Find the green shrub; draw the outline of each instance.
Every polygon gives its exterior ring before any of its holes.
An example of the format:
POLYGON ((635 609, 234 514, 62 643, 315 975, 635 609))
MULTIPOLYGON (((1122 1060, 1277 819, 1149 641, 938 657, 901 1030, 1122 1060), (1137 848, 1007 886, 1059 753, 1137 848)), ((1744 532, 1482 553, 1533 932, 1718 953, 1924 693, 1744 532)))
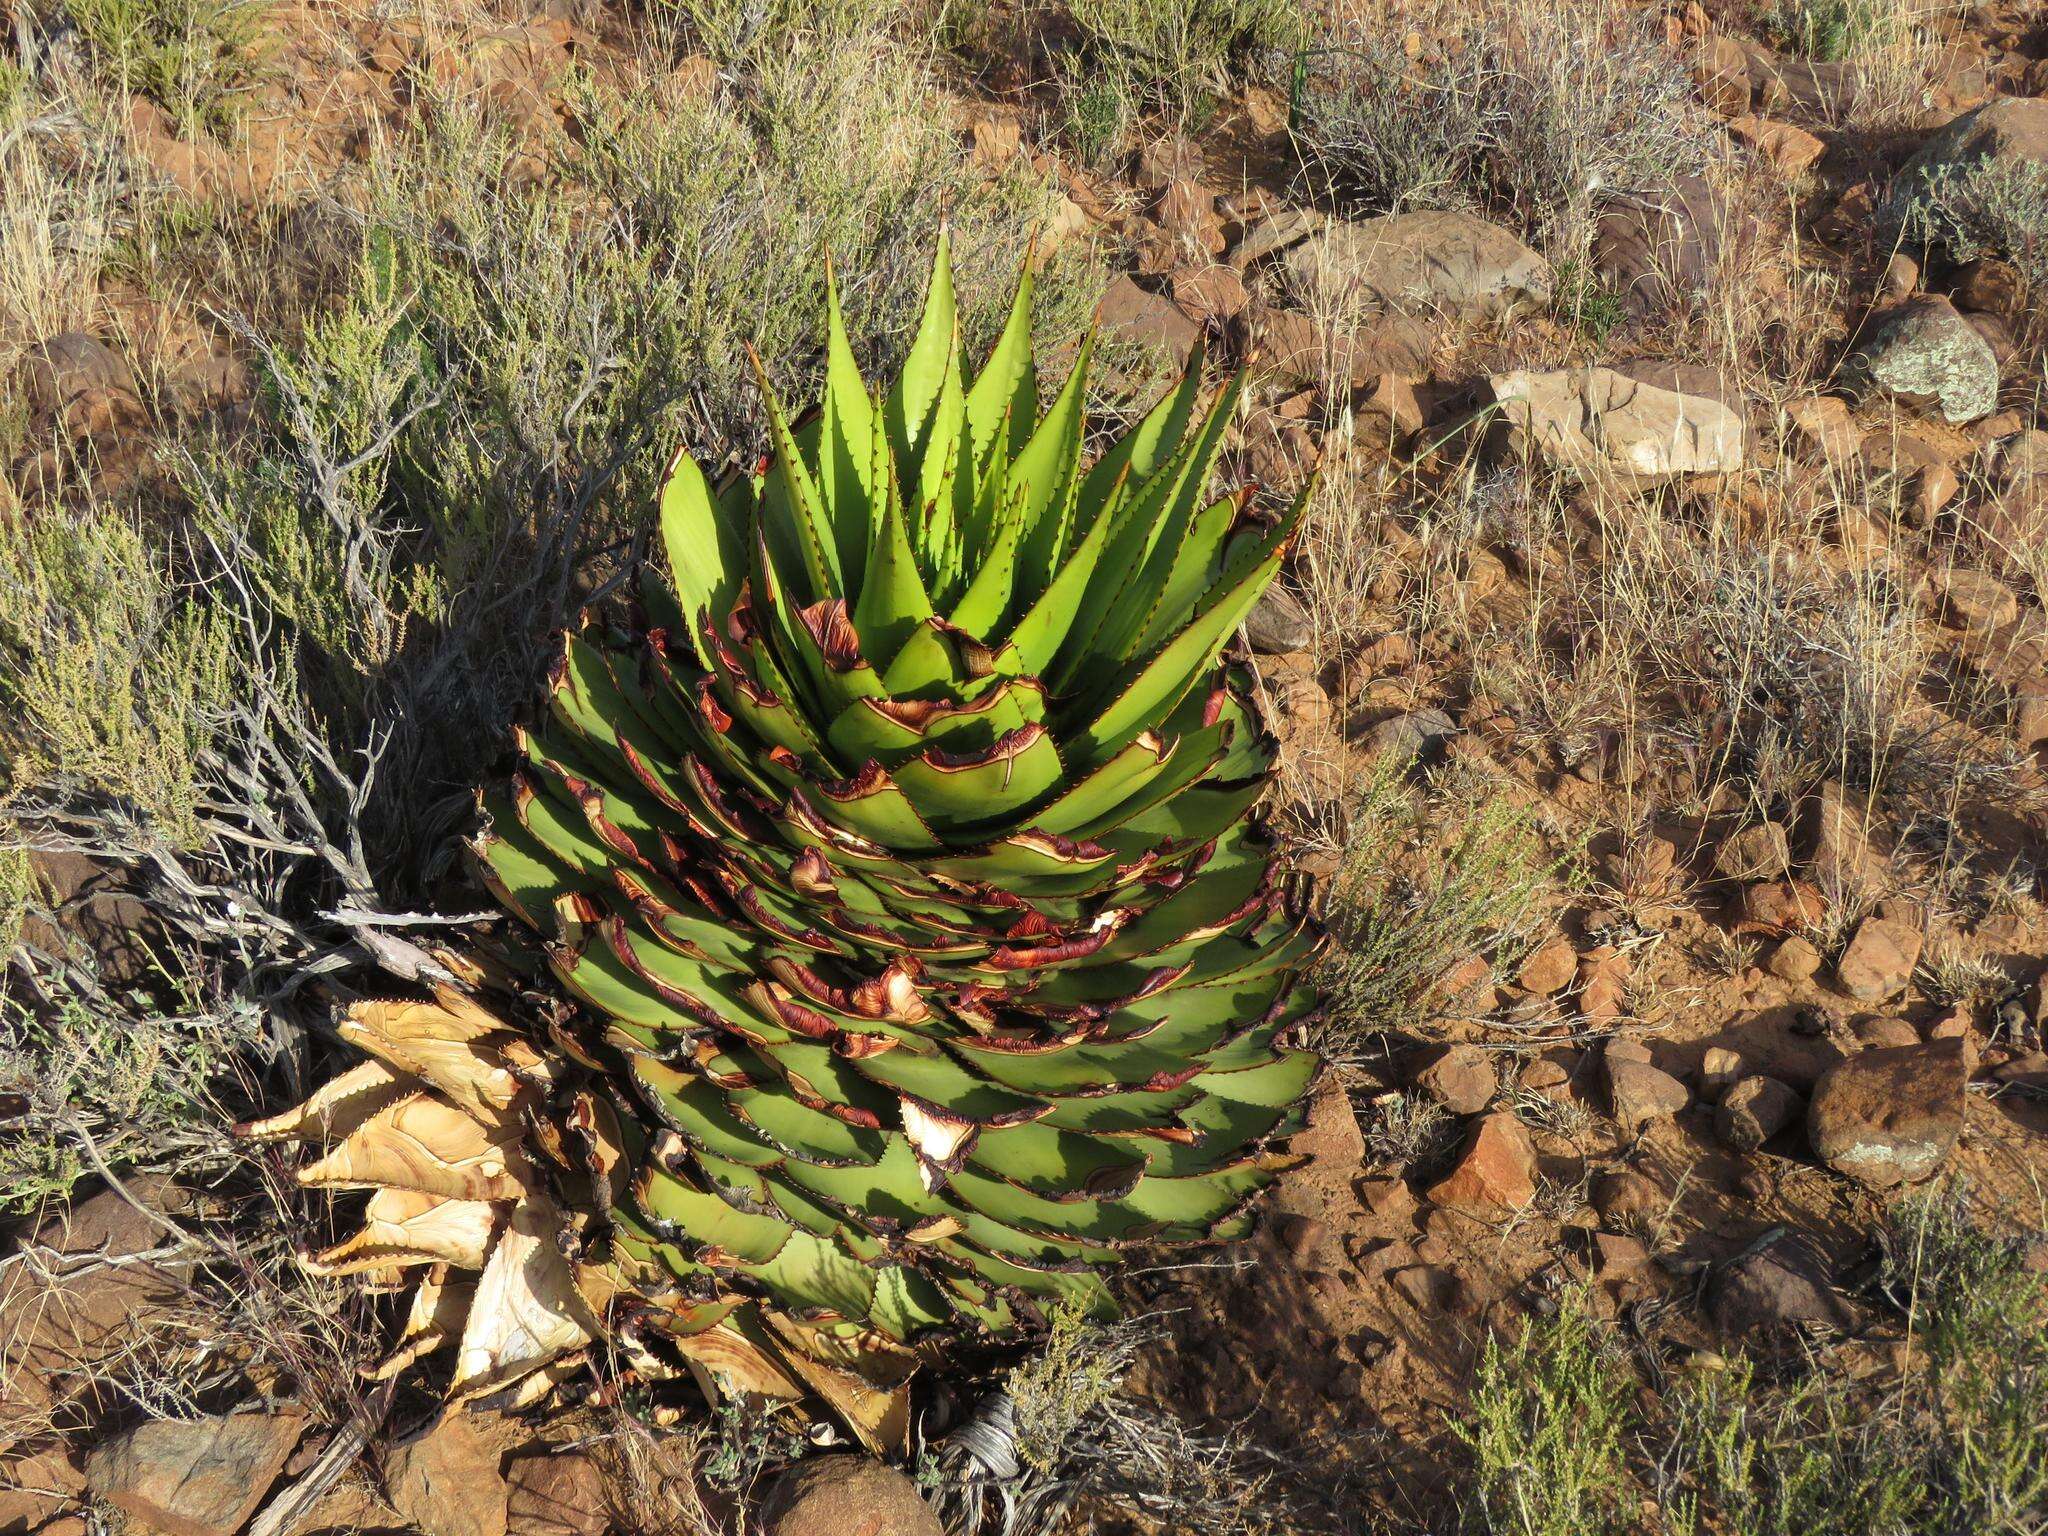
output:
POLYGON ((1528 1324, 1512 1346, 1490 1335, 1482 1352, 1468 1417, 1452 1427, 1473 1458, 1473 1476, 1467 1510, 1472 1530, 1528 1536, 1597 1536, 1630 1528, 1622 1497, 1625 1481, 1624 1449, 1634 1379, 1575 1299, 1571 1298, 1549 1319, 1528 1324))
POLYGON ((59 783, 90 788, 148 814, 175 843, 195 842, 198 761, 237 689, 233 639, 226 622, 187 601, 163 556, 152 550, 138 521, 107 507, 73 513, 47 509, 35 518, 0 518, 0 781, 4 796, 59 783))
POLYGON ((66 7, 103 75, 115 88, 149 97, 165 109, 187 135, 230 128, 257 72, 256 49, 267 0, 65 0, 66 7))
POLYGON ((1919 245, 1938 247, 1959 262, 1990 255, 2010 260, 2036 294, 2048 294, 2048 166, 2034 160, 1983 158, 1963 167, 1940 165, 1918 182, 1895 213, 1907 239, 1919 245))
POLYGON ((1618 194, 1665 188, 1674 177, 1706 168, 1712 137, 1683 63, 1642 18, 1593 4, 1527 8, 1512 25, 1473 22, 1455 27, 1434 52, 1414 61, 1379 28, 1363 21, 1305 54, 1295 93, 1297 135, 1309 187, 1377 211, 1480 206, 1512 221, 1560 259, 1584 252, 1598 208, 1618 194))
POLYGON ((1254 71, 1299 45, 1303 23, 1299 0, 1067 0, 1069 12, 1087 41, 1087 67, 1116 82, 1126 99, 1182 118, 1199 119, 1213 108, 1214 98, 1249 68, 1254 71))

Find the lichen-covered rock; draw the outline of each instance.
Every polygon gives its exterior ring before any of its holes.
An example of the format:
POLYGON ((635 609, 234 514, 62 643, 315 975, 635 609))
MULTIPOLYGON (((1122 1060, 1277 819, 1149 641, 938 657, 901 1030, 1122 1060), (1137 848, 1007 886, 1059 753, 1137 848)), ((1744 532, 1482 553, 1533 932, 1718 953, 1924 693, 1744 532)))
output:
POLYGON ((1876 1188, 1927 1179, 1947 1161, 1959 1139, 1964 1118, 1967 1078, 1962 1039, 1946 1039, 1908 1046, 1866 1050, 1834 1065, 1819 1080, 1807 1110, 1808 1138, 1816 1155, 1832 1169, 1876 1188))
POLYGON ((1852 384, 1889 395, 1913 407, 1938 408, 1945 420, 1959 425, 1988 415, 1997 407, 1999 384, 1998 360, 1988 340, 1944 298, 1924 295, 1873 317, 1844 371, 1852 384))

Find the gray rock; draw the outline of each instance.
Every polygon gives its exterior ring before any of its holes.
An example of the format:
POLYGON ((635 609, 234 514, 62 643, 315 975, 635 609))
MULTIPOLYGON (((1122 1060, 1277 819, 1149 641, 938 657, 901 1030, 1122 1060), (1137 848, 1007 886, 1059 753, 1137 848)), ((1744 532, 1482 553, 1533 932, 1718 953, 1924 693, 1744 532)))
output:
POLYGON ((1797 1091, 1772 1077, 1757 1075, 1742 1079, 1731 1087, 1724 1096, 1716 1114, 1716 1133, 1725 1144, 1741 1152, 1753 1152, 1798 1118, 1804 1103, 1797 1091))
POLYGON ((165 1420, 145 1422, 96 1446, 87 1456, 86 1475, 90 1490, 143 1525, 169 1536, 231 1536, 250 1519, 295 1447, 305 1423, 301 1416, 253 1413, 189 1421, 165 1420))
POLYGON ((1268 587, 1245 620, 1246 636, 1255 652, 1272 655, 1305 650, 1313 638, 1313 626, 1306 608, 1292 593, 1276 584, 1268 587))
POLYGON ((1455 733, 1456 727, 1447 714, 1438 709, 1428 708, 1384 719, 1364 728, 1357 738, 1364 750, 1371 755, 1389 755, 1399 760, 1412 762, 1432 755, 1440 742, 1455 733))
POLYGON ((1285 263, 1291 283, 1317 313, 1340 315, 1387 309, 1472 321, 1497 320, 1540 310, 1549 304, 1555 280, 1547 260, 1508 231, 1468 213, 1420 211, 1332 225, 1287 249, 1285 263))
POLYGON ((1854 386, 1885 393, 1913 406, 1937 406, 1946 420, 1956 425, 1978 419, 1997 409, 1999 369, 1991 344, 1944 297, 1923 295, 1872 318, 1860 343, 1845 365, 1845 377, 1854 386))

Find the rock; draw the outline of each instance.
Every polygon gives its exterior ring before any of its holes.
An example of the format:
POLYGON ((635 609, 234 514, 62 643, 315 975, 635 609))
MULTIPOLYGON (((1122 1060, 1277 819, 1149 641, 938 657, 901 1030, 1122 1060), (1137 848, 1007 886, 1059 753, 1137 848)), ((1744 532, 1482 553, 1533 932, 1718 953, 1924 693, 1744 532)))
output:
POLYGON ((1329 221, 1317 210, 1286 206, 1260 219, 1249 228, 1245 236, 1229 253, 1229 261, 1241 271, 1255 263, 1302 242, 1329 221))
POLYGON ((1813 876, 1831 889, 1855 891, 1882 881, 1888 870, 1888 857, 1872 842, 1873 813, 1866 802, 1836 781, 1823 782, 1809 805, 1814 852, 1812 862, 1813 876))
POLYGON ((126 360, 111 347, 84 332, 73 331, 53 335, 31 347, 20 365, 20 386, 30 410, 39 417, 54 417, 79 397, 93 391, 134 394, 135 382, 126 360))
POLYGON ((1788 1330, 1813 1328, 1843 1332, 1854 1326, 1855 1314, 1834 1290, 1820 1258, 1803 1238, 1787 1237, 1711 1272, 1706 1292, 1706 1311, 1722 1334, 1732 1340, 1764 1342, 1788 1330))
POLYGON ((1738 902, 1739 920, 1736 926, 1739 933, 1760 933, 1783 936, 1795 930, 1812 928, 1822 921, 1828 911, 1828 903, 1820 891, 1809 883, 1794 878, 1747 885, 1742 888, 1738 902))
POLYGON ((1799 177, 1814 166, 1826 152, 1826 142, 1806 130, 1791 123, 1745 114, 1731 120, 1727 125, 1730 134, 1751 149, 1779 175, 1788 180, 1799 177))
POLYGON ((1893 1017, 1879 1017, 1861 1020, 1852 1028, 1855 1039, 1865 1047, 1878 1048, 1909 1046, 1920 1044, 1920 1033, 1906 1020, 1893 1017))
POLYGON ((1768 821, 1743 828, 1722 842, 1715 852, 1715 867, 1727 879, 1742 881, 1782 878, 1790 873, 1791 866, 1790 846, 1786 829, 1778 823, 1768 821))
POLYGON ((1201 181, 1206 169, 1203 153, 1195 142, 1183 135, 1176 134, 1144 143, 1138 152, 1134 167, 1134 179, 1140 187, 1151 189, 1163 188, 1176 180, 1201 181))
POLYGON ((1397 373, 1383 373, 1372 381, 1359 405, 1362 410, 1385 419, 1397 439, 1409 439, 1420 433, 1430 423, 1431 411, 1413 378, 1397 373))
POLYGON ((463 1415, 446 1413, 422 1436, 395 1448, 385 1457, 383 1470, 386 1493, 394 1509, 427 1536, 507 1536, 508 1493, 499 1469, 499 1457, 463 1415))
MULTIPOLYGON (((15 1264, 0 1272, 0 1448, 35 1431, 93 1375, 99 1360, 129 1346, 187 1301, 180 1281, 191 1261, 181 1259, 96 1266, 95 1258, 128 1259, 164 1245, 163 1231, 111 1191, 89 1197, 65 1214, 47 1220, 19 1245, 36 1262, 15 1264)), ((177 1215, 189 1207, 193 1197, 164 1178, 141 1175, 127 1180, 129 1191, 150 1208, 177 1215)))
POLYGON ((1748 112, 1753 90, 1746 53, 1734 39, 1722 33, 1711 33, 1704 38, 1692 63, 1692 73, 1702 99, 1711 110, 1726 118, 1748 112))
POLYGON ((1414 1085, 1430 1095, 1454 1114, 1468 1115, 1480 1113, 1491 1103, 1498 1089, 1498 1078, 1492 1053, 1477 1045, 1453 1044, 1433 1053, 1413 1078, 1414 1085))
POLYGON ((1810 980, 1821 968, 1824 958, 1816 947, 1807 939, 1795 934, 1784 939, 1774 951, 1766 967, 1771 974, 1783 980, 1797 984, 1810 980))
POLYGON ((1682 176, 1660 194, 1622 194, 1602 212, 1596 226, 1592 259, 1608 290, 1618 295, 1632 314, 1643 317, 1670 311, 1710 291, 1721 264, 1731 217, 1724 198, 1703 177, 1682 176))
POLYGON ((1733 472, 1744 463, 1745 429, 1741 415, 1713 395, 1685 392, 1641 381, 1619 371, 1598 365, 1542 373, 1519 371, 1494 376, 1490 381, 1494 396, 1519 439, 1558 467, 1628 488, 1658 484, 1683 475, 1733 472))
POLYGON ((1526 1208, 1535 1198, 1535 1153, 1525 1128, 1511 1113, 1488 1113, 1475 1122, 1452 1170, 1426 1192, 1426 1199, 1441 1207, 1487 1218, 1526 1208))
POLYGON ((1859 344, 1844 365, 1844 378, 1853 385, 1882 392, 1915 407, 1938 405, 1945 420, 1960 425, 1996 410, 2000 372, 1990 343, 1943 297, 1925 295, 1872 316, 1859 344))
POLYGON ((1836 463, 1845 462, 1856 453, 1865 435, 1863 429, 1854 422, 1847 402, 1836 396, 1805 396, 1793 400, 1786 405, 1787 416, 1800 437, 1818 449, 1823 459, 1836 463))
POLYGON ((1733 1085, 1749 1075, 1745 1061, 1739 1052, 1728 1047, 1708 1047, 1703 1054, 1697 1076, 1700 1096, 1710 1101, 1719 1101, 1733 1085))
POLYGON ((1907 922, 1874 916, 1864 920, 1836 963, 1837 979, 1844 993, 1862 1002, 1881 1002, 1902 992, 1910 981, 1922 948, 1923 936, 1919 927, 1907 922))
POLYGON ((18 1451, 0 1462, 0 1532, 49 1531, 49 1522, 86 1490, 85 1474, 72 1458, 69 1447, 59 1439, 32 1451, 18 1451))
POLYGON ((1610 1106, 1614 1119, 1627 1131, 1635 1131, 1655 1121, 1676 1114, 1690 1103, 1691 1093, 1681 1080, 1645 1062, 1621 1057, 1610 1047, 1604 1058, 1610 1106))
POLYGON ((1433 756, 1438 744, 1453 734, 1457 728, 1446 713, 1436 709, 1422 709, 1376 721, 1355 737, 1363 750, 1373 756, 1385 756, 1404 763, 1425 760, 1433 756))
POLYGON ((1798 1093, 1788 1085, 1765 1075, 1746 1077, 1728 1090, 1717 1110, 1715 1129, 1720 1141, 1739 1152, 1753 1152, 1797 1119, 1805 1104, 1798 1093))
POLYGON ((1878 506, 1897 505, 1902 519, 1911 527, 1926 527, 1932 518, 1958 492, 1960 481, 1941 450, 1913 432, 1881 429, 1866 435, 1858 447, 1858 458, 1864 470, 1867 496, 1878 506))
POLYGON ((1831 1066, 1816 1085, 1807 1113, 1807 1132, 1815 1155, 1836 1171, 1877 1188, 1927 1178, 1945 1164, 1960 1136, 1964 1116, 1967 1080, 1962 1040, 1951 1039, 1896 1048, 1867 1050, 1831 1066))
POLYGON ((983 117, 973 122, 969 129, 971 158, 976 166, 989 173, 998 173, 1018 159, 1023 151, 1023 137, 1021 124, 1012 118, 983 117))
POLYGON ((1999 444, 1991 455, 1995 495, 1980 517, 1987 538, 2013 548, 2025 548, 2048 542, 2048 432, 2032 429, 2019 433, 1999 444))
POLYGON ((1934 572, 1932 580, 1940 595, 1945 615, 1961 628, 1987 633, 2003 628, 2017 620, 2020 610, 2018 597, 2009 584, 1987 572, 1958 568, 1949 568, 1934 572))
POLYGON ((1405 315, 1374 316, 1359 322, 1334 322, 1294 310, 1255 309, 1252 329, 1257 367, 1284 378, 1314 385, 1335 384, 1339 391, 1364 387, 1381 374, 1391 372, 1418 375, 1428 371, 1434 337, 1420 321, 1405 315))
POLYGON ((249 1413, 190 1421, 160 1420, 145 1422, 98 1444, 86 1457, 86 1479, 93 1493, 140 1523, 167 1536, 231 1536, 251 1518, 288 1459, 305 1425, 298 1414, 249 1413))
POLYGON ((1200 327, 1165 296, 1147 291, 1126 275, 1114 279, 1095 309, 1095 319, 1102 335, 1157 349, 1176 360, 1184 360, 1200 336, 1200 327))
POLYGON ((853 1455, 828 1455, 806 1460, 775 1478, 760 1509, 761 1536, 944 1536, 944 1527, 908 1477, 882 1463, 853 1455))
POLYGON ((515 1457, 507 1469, 507 1536, 600 1536, 610 1525, 604 1477, 592 1457, 576 1452, 544 1450, 515 1457))
POLYGON ((1671 1203, 1663 1191, 1645 1175, 1629 1169, 1620 1169, 1598 1175, 1592 1182, 1590 1192, 1591 1203, 1605 1225, 1611 1228, 1653 1222, 1662 1218, 1671 1203))
POLYGON ((1517 973, 1517 984, 1530 993, 1540 996, 1553 996, 1571 984, 1577 975, 1578 957, 1575 947, 1568 938, 1558 934, 1539 946, 1524 960, 1517 973))
POLYGON ((1234 319, 1249 306, 1249 294, 1242 277, 1234 268, 1223 265, 1212 265, 1195 269, 1177 268, 1168 276, 1174 302, 1189 315, 1221 324, 1234 319))
POLYGON ((1253 649, 1263 655, 1305 651, 1314 637, 1313 625, 1305 606, 1292 592, 1277 584, 1268 586, 1245 620, 1245 634, 1253 649))
POLYGON ((1618 1277, 1637 1273, 1647 1264, 1649 1256, 1643 1245, 1633 1238, 1605 1232, 1595 1232, 1590 1239, 1590 1255, 1595 1273, 1603 1277, 1618 1277))
POLYGON ((1227 245, 1221 222, 1216 213, 1214 192, 1188 179, 1174 179, 1162 191, 1155 214, 1162 227, 1187 246, 1212 256, 1221 256, 1227 245))
POLYGON ((1388 309, 1467 321, 1496 321, 1546 308, 1555 282, 1548 261, 1505 229, 1463 212, 1414 212, 1330 225, 1286 250, 1285 266, 1293 287, 1318 314, 1353 315, 1388 309))

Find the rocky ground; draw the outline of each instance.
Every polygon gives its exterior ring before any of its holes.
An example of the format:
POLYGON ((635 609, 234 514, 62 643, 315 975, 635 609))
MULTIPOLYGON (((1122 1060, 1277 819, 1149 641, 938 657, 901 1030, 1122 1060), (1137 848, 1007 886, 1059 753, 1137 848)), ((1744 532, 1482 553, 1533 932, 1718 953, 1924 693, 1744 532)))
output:
MULTIPOLYGON (((1114 365, 1100 409, 1133 412, 1198 340, 1255 375, 1226 472, 1313 505, 1304 545, 1243 636, 1286 759, 1275 809, 1303 895, 1332 933, 1320 1043, 1334 1066, 1248 1253, 1162 1255, 1128 1283, 1137 1330, 1073 1341, 1069 1375, 1012 1378, 1019 1403, 1075 1399, 1032 1532, 1068 1499, 1105 1530, 2038 1531, 2048 1516, 2048 1364, 2040 1360, 2048 1223, 2048 22, 2034 5, 1217 5, 1214 57, 1139 25, 1147 6, 254 6, 190 9, 171 65, 122 7, 14 4, 0 203, 0 429, 12 931, 0 1128, 18 1238, 0 1269, 0 1532, 212 1535, 408 1528, 439 1536, 710 1530, 913 1532, 987 1513, 936 1450, 902 1475, 754 1422, 658 1422, 599 1386, 556 1408, 436 1422, 424 1398, 355 1375, 391 1324, 375 1302, 291 1275, 288 1252, 330 1221, 220 1130, 317 1067, 309 1021, 403 955, 363 913, 476 907, 441 855, 496 722, 528 700, 519 627, 607 593, 643 509, 623 421, 716 443, 748 403, 690 347, 755 334, 776 371, 810 366, 802 331, 747 285, 764 252, 836 250, 897 273, 942 207, 994 263, 1035 241, 1067 345, 1092 313, 1114 365), (419 575, 417 487, 499 505, 518 484, 517 539, 419 575), (320 730, 298 736, 232 632, 256 613, 300 636, 292 673, 320 730), (521 605, 488 665, 458 640, 475 590, 521 605), (339 548, 369 585, 318 592, 302 572, 339 548), (261 682, 264 738, 223 727, 245 677, 261 682), (382 779, 309 741, 380 743, 382 779), (1709 1465, 1720 1445, 1749 1447, 1756 1473, 1709 1465), (443 374, 404 362, 432 336, 443 374), (540 575, 502 581, 510 547, 540 575)), ((883 297, 861 311, 881 350, 901 322, 883 297)))

